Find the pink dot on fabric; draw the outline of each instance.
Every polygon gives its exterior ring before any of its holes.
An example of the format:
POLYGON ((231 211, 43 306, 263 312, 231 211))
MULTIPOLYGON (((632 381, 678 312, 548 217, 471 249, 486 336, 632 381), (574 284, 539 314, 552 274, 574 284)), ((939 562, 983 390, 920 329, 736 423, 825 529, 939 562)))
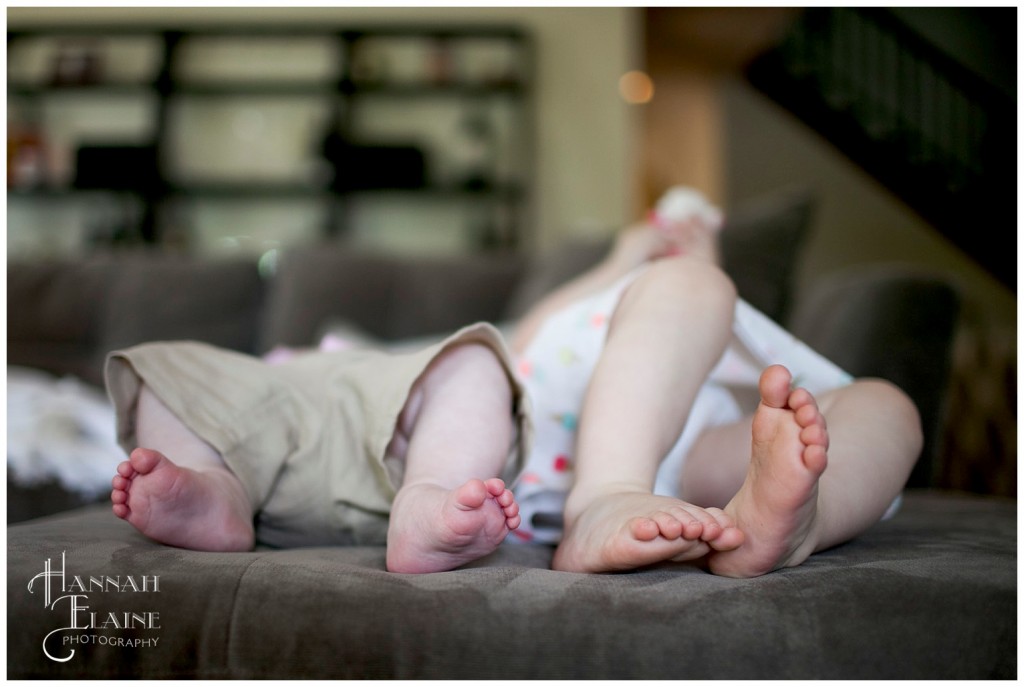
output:
POLYGON ((606 320, 606 315, 603 313, 595 313, 591 319, 591 323, 593 327, 598 328, 602 327, 606 320))
POLYGON ((533 538, 533 534, 529 532, 519 529, 515 529, 517 530, 512 530, 512 535, 519 539, 523 541, 531 541, 533 538))
POLYGON ((553 469, 557 472, 563 472, 567 470, 569 466, 569 459, 564 455, 559 455, 555 457, 553 464, 553 469))
POLYGON ((523 483, 534 484, 541 482, 541 478, 537 474, 533 473, 525 473, 519 478, 523 483))
POLYGON ((532 373, 533 367, 529 360, 524 359, 519 361, 518 366, 518 370, 521 375, 525 377, 529 377, 532 373))

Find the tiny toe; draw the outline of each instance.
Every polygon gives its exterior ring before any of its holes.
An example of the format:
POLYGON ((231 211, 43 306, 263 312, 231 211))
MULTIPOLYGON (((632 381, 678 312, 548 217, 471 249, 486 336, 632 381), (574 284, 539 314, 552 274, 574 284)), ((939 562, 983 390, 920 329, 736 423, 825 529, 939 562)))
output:
POLYGON ((507 518, 506 522, 506 526, 511 530, 515 530, 520 526, 521 522, 521 516, 516 515, 510 518, 507 518))
POLYGON ((475 509, 480 507, 488 497, 488 491, 486 486, 480 479, 473 479, 463 485, 456 490, 454 494, 457 504, 462 507, 469 509, 475 509))
POLYGON ((735 527, 729 527, 724 529, 721 535, 714 539, 707 542, 710 547, 716 551, 728 551, 736 549, 743 543, 745 536, 739 528, 735 527))
POLYGON ((813 472, 821 474, 827 466, 827 454, 825 448, 820 445, 810 445, 803 451, 803 461, 806 467, 813 472))
POLYGON ((652 519, 657 523, 660 533, 664 538, 672 540, 677 539, 683 534, 684 527, 684 523, 669 513, 660 512, 653 515, 652 519))
POLYGON ((500 478, 491 478, 484 482, 485 487, 490 494, 496 497, 502 494, 505 490, 505 484, 500 478))
POLYGON ((126 478, 119 475, 115 475, 111 482, 113 489, 122 490, 126 490, 130 484, 130 481, 126 478))
POLYGON ((804 405, 794 412, 795 419, 798 425, 802 427, 807 427, 813 425, 819 425, 824 428, 825 424, 824 417, 816 407, 809 405, 804 405))
POLYGON ((127 517, 130 511, 129 511, 128 507, 122 504, 115 504, 113 507, 113 511, 116 516, 123 519, 127 517))
POLYGON ((503 507, 507 507, 513 503, 514 503, 514 496, 511 491, 504 489, 502 490, 504 491, 494 496, 499 505, 503 507))
POLYGON ((696 519, 692 519, 684 524, 682 531, 682 538, 689 540, 699 540, 704 532, 705 524, 696 519))
POLYGON ((162 454, 153 450, 139 447, 131 453, 129 461, 132 468, 137 472, 143 474, 147 474, 151 472, 163 458, 162 454))
POLYGON ((685 508, 680 505, 671 509, 672 516, 681 524, 681 532, 680 536, 690 540, 699 539, 703 530, 704 524, 696 514, 685 508))
POLYGON ((819 425, 813 424, 800 430, 800 441, 808 446, 815 445, 827 447, 828 441, 828 437, 827 432, 819 425))
POLYGON ((803 388, 797 388, 790 393, 787 402, 788 406, 795 410, 808 406, 817 409, 817 401, 810 392, 803 388))
POLYGON ((128 495, 126 491, 114 489, 111 493, 111 501, 115 504, 123 504, 127 501, 128 495))
POLYGON ((700 538, 705 541, 711 541, 721 536, 725 529, 720 524, 713 520, 710 522, 704 524, 700 538))
POLYGON ((518 515, 519 511, 519 505, 514 501, 508 505, 503 507, 503 512, 507 519, 518 515))
POLYGON ((633 537, 641 541, 651 541, 659 536, 660 530, 658 524, 650 518, 644 517, 638 517, 631 520, 630 525, 630 531, 633 537))
POLYGON ((785 407, 790 393, 789 386, 792 378, 789 370, 780 365, 771 365, 762 372, 759 384, 759 390, 762 402, 769 406, 779 408, 785 407))
POLYGON ((124 461, 119 464, 116 469, 117 473, 123 477, 129 478, 133 475, 135 471, 130 462, 124 461))
POLYGON ((731 515, 719 508, 710 507, 705 510, 723 530, 728 528, 735 527, 736 525, 735 521, 731 515))

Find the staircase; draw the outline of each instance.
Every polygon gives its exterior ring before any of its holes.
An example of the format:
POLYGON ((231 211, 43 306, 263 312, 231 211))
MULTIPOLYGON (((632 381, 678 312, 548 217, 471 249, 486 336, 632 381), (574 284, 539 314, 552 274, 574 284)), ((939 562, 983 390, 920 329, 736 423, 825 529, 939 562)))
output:
POLYGON ((1017 190, 1016 185, 1016 101, 919 36, 888 10, 876 8, 817 8, 805 10, 791 27, 781 43, 753 61, 746 74, 753 85, 817 131, 1011 290, 1016 291, 1017 190))

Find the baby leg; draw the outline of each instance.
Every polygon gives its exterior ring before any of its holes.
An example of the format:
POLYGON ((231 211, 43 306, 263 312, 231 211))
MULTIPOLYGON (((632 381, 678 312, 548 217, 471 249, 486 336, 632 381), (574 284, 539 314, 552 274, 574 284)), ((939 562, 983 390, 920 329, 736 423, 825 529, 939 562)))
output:
POLYGON ((405 457, 404 481, 392 505, 387 544, 387 567, 391 572, 422 573, 449 570, 493 552, 520 522, 517 503, 498 475, 506 463, 513 436, 512 397, 508 376, 491 350, 481 345, 469 344, 449 348, 436 358, 416 383, 400 419, 391 451, 405 457))
POLYGON ((577 450, 576 481, 567 499, 564 537, 553 559, 555 569, 590 572, 630 569, 667 560, 692 560, 713 550, 737 547, 743 537, 721 510, 698 508, 686 502, 651 494, 658 466, 681 432, 699 390, 730 338, 736 289, 718 268, 689 256, 658 261, 627 289, 612 319, 604 351, 594 371, 581 413, 577 450))
POLYGON ((147 536, 162 543, 197 550, 220 551, 241 551, 251 549, 254 543, 253 512, 244 488, 216 451, 187 428, 147 387, 142 386, 136 414, 136 432, 141 446, 133 451, 128 460, 121 463, 113 480, 111 498, 115 515, 126 520, 147 536))
POLYGON ((773 365, 762 374, 760 389, 762 399, 752 421, 714 429, 697 443, 684 465, 682 497, 704 504, 723 504, 746 537, 736 550, 710 553, 708 563, 712 572, 733 577, 751 577, 803 562, 810 554, 849 540, 877 522, 902 488, 921 448, 921 436, 916 409, 906 396, 890 384, 879 381, 861 381, 822 395, 819 401, 804 389, 790 390, 791 376, 785 368, 773 365))

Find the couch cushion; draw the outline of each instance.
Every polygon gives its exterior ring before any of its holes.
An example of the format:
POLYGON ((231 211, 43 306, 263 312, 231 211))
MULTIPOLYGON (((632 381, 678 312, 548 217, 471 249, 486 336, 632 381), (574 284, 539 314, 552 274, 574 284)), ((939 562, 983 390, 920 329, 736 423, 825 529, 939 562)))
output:
POLYGON ((39 263, 9 263, 7 269, 7 286, 8 364, 34 367, 59 374, 73 374, 97 384, 100 380, 96 350, 102 330, 101 323, 106 294, 114 274, 107 264, 101 261, 70 262, 56 261, 39 263))
POLYGON ((550 572, 550 548, 506 545, 486 559, 458 571, 418 576, 385 573, 383 548, 319 548, 227 554, 186 551, 153 543, 100 507, 8 527, 8 626, 8 678, 340 678, 529 679, 533 678, 764 679, 971 679, 1016 677, 1016 502, 926 492, 908 494, 902 512, 854 541, 815 556, 801 566, 747 581, 715 577, 683 564, 612 576, 550 572), (109 612, 159 613, 159 629, 84 629, 53 634, 47 645, 57 658, 76 653, 64 664, 48 659, 42 651, 46 634, 69 625, 67 603, 47 611, 40 581, 29 594, 27 583, 46 569, 59 570, 63 551, 65 584, 76 574, 88 585, 90 577, 159 576, 159 592, 88 592, 80 603, 103 619, 109 612), (85 643, 63 644, 63 636, 82 638, 85 643), (151 640, 149 644, 117 645, 127 640, 151 640))
POLYGON ((153 339, 194 339, 237 350, 254 352, 262 301, 263 287, 254 260, 200 260, 135 251, 85 260, 8 265, 8 363, 39 368, 59 374, 71 374, 101 386, 103 361, 107 351, 153 339))
POLYGON ((909 485, 918 487, 933 486, 937 475, 936 464, 950 377, 952 343, 958 319, 960 298, 957 292, 944 276, 908 266, 895 264, 873 265, 851 267, 823 278, 797 302, 791 325, 794 335, 856 377, 879 377, 893 382, 912 398, 921 416, 925 442, 922 454, 909 480, 909 485))
POLYGON ((148 341, 175 339, 192 339, 243 352, 254 352, 261 313, 263 286, 255 261, 242 259, 197 260, 182 256, 146 254, 112 258, 117 274, 108 293, 103 322, 102 350, 107 351, 148 341))
POLYGON ((340 247, 319 246, 311 248, 297 248, 286 253, 279 262, 268 297, 266 316, 261 337, 261 349, 268 350, 278 345, 311 346, 328 325, 341 322, 353 323, 375 337, 389 340, 451 331, 478 320, 496 321, 501 316, 505 303, 521 272, 523 259, 513 255, 486 255, 467 257, 410 258, 359 253, 340 247))

